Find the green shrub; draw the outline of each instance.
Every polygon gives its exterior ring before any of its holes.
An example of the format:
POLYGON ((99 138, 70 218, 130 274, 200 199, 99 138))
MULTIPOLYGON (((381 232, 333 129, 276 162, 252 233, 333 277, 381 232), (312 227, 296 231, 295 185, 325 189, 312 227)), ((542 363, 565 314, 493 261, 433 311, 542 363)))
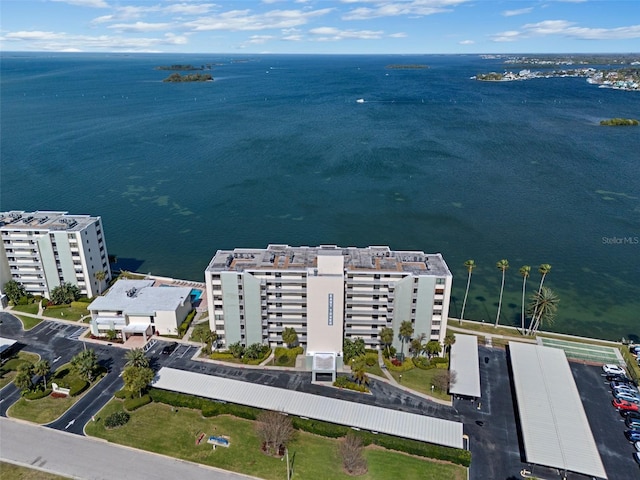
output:
POLYGON ((78 395, 84 392, 89 386, 89 382, 77 377, 76 377, 69 381, 68 387, 66 387, 70 389, 69 395, 73 397, 78 395))
POLYGON ((28 296, 21 296, 18 301, 18 305, 27 305, 30 303, 29 298, 28 296))
POLYGON ((392 362, 387 359, 383 360, 386 366, 389 371, 402 372, 404 372, 412 369, 415 368, 413 361, 409 358, 406 358, 402 365, 397 366, 392 364, 392 362))
POLYGON ((124 407, 127 411, 133 411, 152 402, 151 398, 148 394, 141 397, 135 397, 126 399, 123 403, 124 407))
POLYGON ((52 390, 50 387, 45 390, 43 390, 41 385, 39 385, 37 389, 24 394, 23 397, 29 400, 35 400, 40 399, 46 397, 51 394, 52 390))
POLYGON ((184 335, 188 329, 197 311, 193 310, 192 310, 181 324, 178 329, 178 333, 180 337, 184 336, 184 335))
POLYGON ((378 356, 377 352, 375 353, 367 353, 365 356, 365 363, 368 367, 372 367, 378 363, 378 356))
POLYGON ((431 358, 431 362, 437 365, 442 364, 448 365, 449 362, 447 358, 445 357, 440 357, 436 356, 431 358))
POLYGON ((339 438, 345 436, 349 432, 353 430, 348 427, 329 423, 310 419, 305 419, 297 417, 292 417, 292 423, 295 429, 330 438, 339 438))
POLYGON ((412 359, 412 361, 416 367, 425 370, 432 369, 436 367, 436 365, 430 361, 427 357, 417 357, 412 359))
POLYGON ((365 354, 375 354, 377 357, 378 353, 378 350, 369 348, 365 349, 365 354))
POLYGON ((130 417, 128 413, 123 411, 119 411, 112 414, 105 418, 104 424, 106 428, 110 429, 125 425, 129 421, 130 417))
POLYGON ((369 389, 365 385, 361 385, 354 382, 347 378, 349 377, 341 376, 336 378, 336 381, 332 384, 337 387, 362 392, 369 392, 369 389))
POLYGON ((229 352, 225 351, 221 351, 223 352, 213 352, 210 356, 211 359, 224 360, 222 361, 227 360, 235 358, 234 355, 229 352))
POLYGON ((385 347, 383 350, 383 357, 386 358, 394 358, 397 352, 395 347, 391 346, 388 348, 385 347))
POLYGON ((203 417, 207 418, 216 416, 220 415, 224 413, 223 409, 221 408, 222 404, 218 402, 210 402, 202 406, 201 412, 203 417))
POLYGON ((119 390, 114 393, 114 397, 120 399, 126 399, 133 398, 132 396, 132 392, 129 391, 123 388, 124 389, 119 390))

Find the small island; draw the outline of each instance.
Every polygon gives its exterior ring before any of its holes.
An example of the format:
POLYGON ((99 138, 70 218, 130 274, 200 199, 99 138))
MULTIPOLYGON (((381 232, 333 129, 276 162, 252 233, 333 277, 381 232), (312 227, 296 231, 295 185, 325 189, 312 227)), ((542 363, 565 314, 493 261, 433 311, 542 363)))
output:
POLYGON ((600 121, 600 125, 607 126, 637 126, 639 123, 639 121, 635 119, 615 118, 604 120, 600 121))
POLYGON ((425 69, 429 68, 428 65, 420 64, 390 64, 385 66, 386 69, 425 69))
POLYGON ((176 72, 172 74, 168 77, 163 80, 163 82, 200 82, 213 81, 212 75, 208 73, 204 74, 199 73, 193 74, 188 74, 182 75, 176 72))
POLYGON ((192 65, 188 64, 182 65, 184 64, 173 64, 175 65, 171 65, 159 66, 155 67, 156 70, 173 71, 186 71, 203 70, 204 66, 200 67, 196 67, 192 65))

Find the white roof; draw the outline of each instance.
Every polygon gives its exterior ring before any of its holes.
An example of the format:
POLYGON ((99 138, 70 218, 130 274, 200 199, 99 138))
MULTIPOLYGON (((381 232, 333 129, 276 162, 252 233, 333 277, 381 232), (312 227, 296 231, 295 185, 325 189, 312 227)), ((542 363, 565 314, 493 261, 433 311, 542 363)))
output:
POLYGON ((456 342, 451 346, 450 371, 456 372, 455 382, 451 385, 449 390, 451 394, 461 395, 475 397, 481 397, 478 347, 477 342, 477 337, 474 335, 467 335, 456 333, 455 336, 456 342))
POLYGON ((3 337, 0 337, 0 353, 2 353, 7 350, 11 348, 17 342, 14 340, 3 337))
POLYGON ((190 301, 191 287, 153 287, 154 280, 129 280, 121 279, 116 282, 105 295, 97 298, 86 308, 91 311, 121 311, 128 315, 154 315, 158 311, 169 311, 173 312, 186 301, 190 301))
POLYGON ((604 479, 608 478, 592 433, 572 374, 564 351, 559 349, 515 342, 510 342, 509 347, 525 453, 528 462, 583 474, 604 479))
POLYGON ((153 387, 269 410, 279 411, 295 415, 426 442, 458 448, 463 448, 463 427, 462 423, 356 403, 321 396, 191 372, 164 367, 159 372, 154 382, 153 387))

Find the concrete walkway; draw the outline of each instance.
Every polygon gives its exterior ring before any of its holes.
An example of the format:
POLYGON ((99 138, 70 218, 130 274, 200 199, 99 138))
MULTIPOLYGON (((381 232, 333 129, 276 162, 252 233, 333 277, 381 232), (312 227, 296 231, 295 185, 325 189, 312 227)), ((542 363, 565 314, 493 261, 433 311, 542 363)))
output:
POLYGON ((90 437, 83 437, 24 422, 0 418, 0 429, 2 433, 2 447, 0 451, 0 457, 3 461, 76 479, 109 480, 113 479, 144 480, 187 479, 194 480, 244 480, 256 478, 165 456, 118 445, 90 437))

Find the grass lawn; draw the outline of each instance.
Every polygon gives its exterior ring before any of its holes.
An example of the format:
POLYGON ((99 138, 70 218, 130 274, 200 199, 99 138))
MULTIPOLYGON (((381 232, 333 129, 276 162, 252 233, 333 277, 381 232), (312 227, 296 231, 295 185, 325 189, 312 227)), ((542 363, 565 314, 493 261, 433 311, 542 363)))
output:
POLYGON ((24 467, 5 462, 0 462, 0 470, 3 480, 64 480, 69 477, 64 477, 34 469, 24 467))
POLYGON ((383 378, 387 378, 386 377, 384 373, 380 367, 378 363, 376 363, 376 364, 372 366, 367 366, 366 363, 364 368, 367 373, 375 375, 383 378))
POLYGON ((33 314, 37 314, 39 310, 39 304, 37 303, 31 303, 33 304, 23 305, 19 305, 13 306, 11 311, 13 312, 17 312, 33 314))
MULTIPOLYGON (((175 411, 168 405, 152 403, 132 412, 130 421, 125 426, 107 431, 102 424, 109 414, 122 409, 122 401, 113 399, 100 413, 95 423, 91 422, 86 426, 86 434, 96 436, 113 442, 225 469, 273 480, 285 478, 287 466, 279 459, 261 454, 259 438, 255 434, 253 422, 230 416, 203 418, 199 411, 182 408, 175 411), (200 433, 230 436, 230 447, 213 450, 210 444, 195 445, 196 434, 200 433)), ((358 479, 367 480, 397 478, 408 479, 465 478, 465 469, 459 466, 431 462, 418 458, 369 446, 365 451, 367 458, 371 458, 370 471, 358 479)), ((289 456, 292 461, 296 478, 312 478, 316 480, 338 480, 351 478, 343 472, 337 456, 337 441, 303 432, 297 432, 294 440, 289 444, 289 456)))
POLYGON ((41 358, 36 354, 25 352, 19 352, 13 356, 2 365, 0 372, 4 373, 0 377, 0 388, 3 388, 12 381, 16 374, 18 366, 23 363, 29 363, 34 364, 41 358))
POLYGON ((29 330, 33 328, 43 321, 44 320, 40 318, 36 318, 23 315, 14 315, 22 322, 24 331, 25 330, 29 330))
POLYGON ((413 390, 444 400, 451 401, 451 396, 445 393, 435 390, 432 394, 431 389, 431 380, 433 376, 439 369, 435 368, 425 370, 418 368, 414 368, 408 371, 400 372, 390 371, 394 378, 402 385, 413 390), (402 375, 402 379, 399 378, 400 374, 402 375))
MULTIPOLYGON (((453 326, 484 333, 514 337, 527 338, 532 338, 521 334, 518 328, 509 328, 500 326, 496 327, 491 323, 483 323, 464 320, 460 326, 458 321, 450 318, 450 325, 453 326)), ((452 331, 446 332, 455 334, 456 332, 452 331)))
POLYGON ((62 308, 45 309, 43 315, 47 317, 52 318, 66 320, 79 321, 83 316, 91 314, 86 308, 79 308, 73 307, 70 305, 62 308))

